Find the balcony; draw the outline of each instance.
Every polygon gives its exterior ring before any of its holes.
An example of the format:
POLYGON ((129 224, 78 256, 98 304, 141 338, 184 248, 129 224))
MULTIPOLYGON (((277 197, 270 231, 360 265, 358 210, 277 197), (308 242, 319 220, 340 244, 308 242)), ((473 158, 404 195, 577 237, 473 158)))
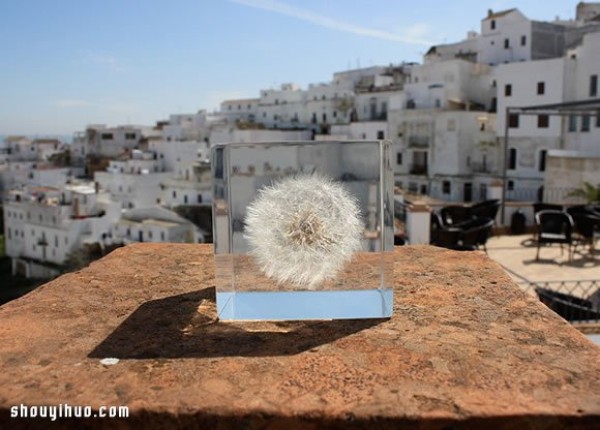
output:
POLYGON ((390 319, 360 320, 220 323, 216 313, 212 246, 144 243, 121 248, 86 269, 57 278, 40 289, 2 307, 0 373, 0 428, 171 428, 270 429, 305 428, 348 429, 421 428, 489 429, 528 428, 596 429, 600 415, 600 353, 597 347, 536 299, 519 290, 502 268, 481 253, 464 253, 426 246, 395 248, 395 313, 390 319), (62 418, 57 426, 48 418, 10 418, 11 407, 19 405, 89 405, 96 413, 100 406, 128 406, 129 418, 62 418))
POLYGON ((427 175, 428 173, 428 166, 424 164, 414 164, 410 165, 409 173, 415 175, 427 175))
POLYGON ((417 135, 410 135, 408 138, 408 147, 411 148, 428 148, 429 146, 430 140, 429 136, 417 135))
POLYGON ((493 173, 493 170, 489 163, 475 162, 470 162, 469 166, 473 174, 474 173, 486 173, 490 174, 493 173))

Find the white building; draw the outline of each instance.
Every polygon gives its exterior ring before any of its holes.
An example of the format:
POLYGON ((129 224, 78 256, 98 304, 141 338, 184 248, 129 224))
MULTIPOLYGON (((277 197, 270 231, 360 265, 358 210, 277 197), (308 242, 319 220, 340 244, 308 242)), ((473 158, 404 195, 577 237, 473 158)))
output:
POLYGON ((109 237, 111 226, 120 216, 120 206, 112 202, 107 194, 99 192, 95 185, 73 184, 59 188, 47 187, 29 187, 22 191, 12 191, 4 206, 5 242, 7 256, 12 258, 14 275, 18 273, 30 277, 48 278, 58 275, 71 255, 79 250, 86 244, 105 244, 109 237))
POLYGON ((205 241, 205 233, 189 221, 181 217, 175 213, 164 208, 156 207, 151 208, 137 209, 126 211, 121 219, 112 226, 111 235, 113 241, 126 244, 136 242, 166 242, 189 243, 201 243, 205 241))

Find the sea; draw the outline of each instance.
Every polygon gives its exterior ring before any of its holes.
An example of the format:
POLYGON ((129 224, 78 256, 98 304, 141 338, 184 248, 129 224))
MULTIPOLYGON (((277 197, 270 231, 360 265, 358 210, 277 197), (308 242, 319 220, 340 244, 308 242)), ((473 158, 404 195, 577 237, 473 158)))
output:
MULTIPOLYGON (((71 144, 73 139, 73 134, 30 134, 25 136, 31 139, 41 138, 45 138, 58 139, 64 143, 71 144)), ((15 135, 0 135, 0 148, 4 146, 4 141, 6 137, 15 135)))

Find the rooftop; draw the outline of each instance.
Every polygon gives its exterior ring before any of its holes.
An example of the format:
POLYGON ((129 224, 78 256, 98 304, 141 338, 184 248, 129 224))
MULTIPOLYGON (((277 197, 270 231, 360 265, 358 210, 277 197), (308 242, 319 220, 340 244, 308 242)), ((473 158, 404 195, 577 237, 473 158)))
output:
MULTIPOLYGON (((26 296, 0 307, 0 427, 31 428, 34 421, 10 418, 11 405, 127 405, 131 418, 114 421, 98 419, 85 421, 87 428, 236 428, 437 429, 546 429, 595 429, 600 418, 600 349, 533 297, 522 292, 498 265, 479 252, 463 253, 426 246, 400 247, 395 249, 395 314, 390 320, 361 320, 261 323, 255 322, 222 323, 216 320, 212 247, 208 245, 144 244, 123 247, 81 271, 62 276, 26 296), (100 361, 109 356, 120 359, 113 366, 100 361)), ((61 421, 62 428, 78 428, 82 423, 74 419, 61 421)), ((49 421, 39 419, 40 427, 49 421)))

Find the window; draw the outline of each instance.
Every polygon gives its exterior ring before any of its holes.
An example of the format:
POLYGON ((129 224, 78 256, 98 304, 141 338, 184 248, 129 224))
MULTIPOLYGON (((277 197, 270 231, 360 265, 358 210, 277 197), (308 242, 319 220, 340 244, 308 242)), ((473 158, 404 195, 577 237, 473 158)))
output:
POLYGON ((537 85, 537 93, 538 95, 542 95, 545 94, 545 82, 538 82, 537 85))
POLYGON ((451 194, 451 185, 450 181, 443 181, 442 184, 442 193, 447 195, 450 194, 451 194))
POLYGON ((402 165, 403 158, 403 154, 401 153, 397 153, 397 165, 402 165))
POLYGON ((517 161, 517 149, 515 148, 510 148, 509 152, 508 169, 512 170, 516 169, 517 161))
POLYGON ((177 193, 174 189, 172 192, 172 196, 174 199, 177 198, 177 193))
POLYGON ((135 140, 136 138, 136 134, 134 133, 125 133, 125 139, 128 140, 135 140))
POLYGON ((541 150, 539 154, 538 166, 538 170, 541 172, 544 172, 545 170, 546 164, 546 160, 547 150, 541 150))
POLYGON ((568 131, 571 132, 575 132, 577 128, 577 116, 575 115, 569 115, 568 124, 568 131))
POLYGON ((378 131, 377 132, 377 139, 385 139, 385 135, 384 131, 380 130, 378 131))
POLYGON ((421 184, 420 187, 420 194, 422 195, 426 195, 427 193, 427 185, 423 184, 421 184))
POLYGON ((521 46, 526 46, 527 41, 527 37, 524 35, 522 36, 521 37, 521 46))
POLYGON ((600 127, 600 111, 597 111, 596 116, 596 127, 600 127))
POLYGON ((510 47, 510 43, 508 38, 504 39, 504 47, 505 49, 509 49, 510 47))
POLYGON ((514 182, 513 180, 509 180, 508 183, 508 187, 507 185, 508 191, 513 191, 514 189, 514 182))
POLYGON ((60 246, 58 244, 59 242, 58 237, 59 236, 55 235, 54 246, 56 247, 60 246))
POLYGON ((542 115, 538 115, 537 118, 537 124, 538 128, 548 128, 549 126, 549 116, 544 114, 542 115))
POLYGON ((597 96, 598 90, 598 75, 591 75, 590 78, 590 84, 589 93, 590 97, 594 97, 597 96))
POLYGON ((161 241, 164 241, 165 239, 165 235, 164 231, 161 231, 160 237, 161 235, 161 241))
POLYGON ((337 111, 333 111, 333 117, 336 118, 337 118, 337 111))
POLYGON ((242 105, 238 104, 238 110, 241 110, 241 106, 242 105))
POLYGON ((12 238, 12 232, 10 227, 8 227, 7 230, 7 236, 9 240, 12 238))
POLYGON ((507 98, 508 97, 512 95, 512 86, 511 84, 507 84, 505 85, 504 94, 507 98))
POLYGON ((519 115, 517 114, 509 114, 508 123, 509 121, 509 128, 518 128, 519 126, 519 115))
POLYGON ((184 195, 184 204, 187 204, 188 202, 188 196, 186 195, 184 195))
POLYGON ((496 22, 495 20, 491 20, 490 25, 490 29, 492 30, 496 29, 496 22))
POLYGON ((581 131, 584 132, 589 132, 590 130, 590 123, 591 123, 589 115, 583 115, 581 119, 582 119, 581 126, 581 131))
POLYGON ((101 135, 101 139, 104 140, 112 140, 113 138, 113 134, 111 133, 102 133, 101 135))
POLYGON ((480 200, 486 200, 488 196, 487 189, 487 184, 483 183, 481 184, 480 185, 480 193, 479 191, 480 196, 480 200))

